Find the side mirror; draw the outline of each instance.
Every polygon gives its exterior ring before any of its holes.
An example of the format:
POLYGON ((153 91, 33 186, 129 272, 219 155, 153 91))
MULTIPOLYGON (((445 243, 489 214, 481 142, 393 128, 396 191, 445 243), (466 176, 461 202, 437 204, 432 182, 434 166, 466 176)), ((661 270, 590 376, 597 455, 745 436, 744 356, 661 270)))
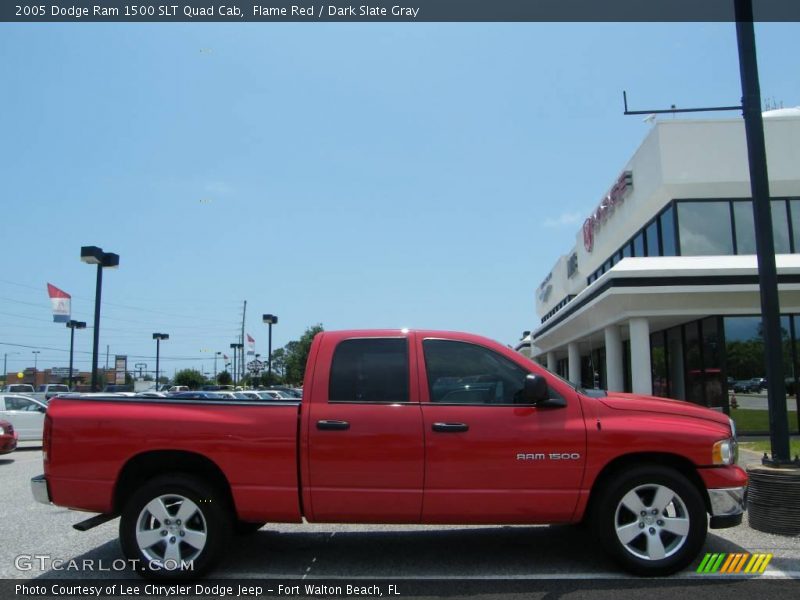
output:
POLYGON ((549 399, 549 392, 546 379, 540 375, 528 374, 525 381, 523 392, 523 398, 525 403, 533 404, 537 405, 549 399))

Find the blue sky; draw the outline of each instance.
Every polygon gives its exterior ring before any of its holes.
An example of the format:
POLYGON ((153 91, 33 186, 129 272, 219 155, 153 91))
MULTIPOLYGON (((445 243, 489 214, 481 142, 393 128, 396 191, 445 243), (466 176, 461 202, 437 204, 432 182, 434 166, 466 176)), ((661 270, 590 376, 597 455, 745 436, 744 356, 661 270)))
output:
MULTIPOLYGON (((247 300, 247 330, 265 355, 267 338, 262 313, 278 314, 273 348, 299 337, 307 326, 321 322, 326 329, 392 327, 452 329, 476 332, 511 345, 536 324, 534 291, 556 260, 573 245, 576 231, 645 136, 648 126, 638 117, 622 116, 622 89, 635 109, 737 104, 741 96, 734 24, 429 24, 6 24, 0 24, 0 78, 4 90, 0 120, 0 200, 5 217, 0 290, 0 352, 8 352, 9 371, 31 366, 38 347, 38 367, 67 366, 68 330, 52 321, 45 285, 48 281, 73 295, 73 318, 92 322, 95 270, 79 261, 80 246, 93 244, 120 255, 120 269, 105 272, 100 347, 155 368, 153 331, 171 334, 162 347, 163 370, 190 367, 213 371, 213 352, 227 350, 240 328, 242 300, 247 300)), ((800 105, 796 58, 800 53, 798 24, 756 25, 762 95, 788 106, 800 105)), ((90 365, 91 331, 76 333, 76 364, 85 370, 90 365)))

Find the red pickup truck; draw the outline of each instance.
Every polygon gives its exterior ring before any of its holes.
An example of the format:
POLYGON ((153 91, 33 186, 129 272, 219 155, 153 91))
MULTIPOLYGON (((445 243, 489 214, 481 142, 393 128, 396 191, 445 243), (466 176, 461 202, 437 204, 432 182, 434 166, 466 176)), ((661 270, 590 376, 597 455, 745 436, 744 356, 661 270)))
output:
POLYGON ((84 529, 119 515, 119 534, 124 554, 145 577, 192 577, 207 572, 220 557, 231 535, 269 522, 483 524, 589 523, 607 552, 626 569, 639 574, 662 576, 688 566, 702 548, 708 527, 721 528, 740 524, 748 477, 735 463, 737 447, 733 423, 727 416, 692 404, 660 398, 580 390, 507 347, 474 335, 434 331, 374 330, 319 333, 311 346, 302 401, 252 401, 110 397, 54 398, 48 407, 44 433, 44 474, 31 481, 36 500, 100 514, 81 524, 84 529))

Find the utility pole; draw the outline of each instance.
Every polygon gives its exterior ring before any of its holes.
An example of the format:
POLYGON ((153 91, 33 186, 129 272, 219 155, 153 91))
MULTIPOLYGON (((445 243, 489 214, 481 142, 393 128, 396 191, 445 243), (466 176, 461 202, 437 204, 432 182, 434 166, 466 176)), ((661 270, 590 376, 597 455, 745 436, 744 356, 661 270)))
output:
POLYGON ((790 462, 790 453, 780 320, 780 312, 767 162, 762 115, 754 30, 752 0, 735 0, 736 27, 739 57, 742 94, 742 106, 746 136, 754 219, 764 341, 772 463, 777 464, 790 462))

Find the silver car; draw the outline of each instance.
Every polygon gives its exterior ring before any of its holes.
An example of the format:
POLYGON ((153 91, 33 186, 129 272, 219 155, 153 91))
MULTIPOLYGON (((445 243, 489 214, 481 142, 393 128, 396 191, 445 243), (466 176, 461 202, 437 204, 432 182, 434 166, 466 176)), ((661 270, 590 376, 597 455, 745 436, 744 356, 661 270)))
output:
POLYGON ((43 426, 47 405, 43 402, 34 398, 15 394, 0 394, 0 419, 10 422, 18 434, 18 441, 41 440, 43 436, 43 426))

